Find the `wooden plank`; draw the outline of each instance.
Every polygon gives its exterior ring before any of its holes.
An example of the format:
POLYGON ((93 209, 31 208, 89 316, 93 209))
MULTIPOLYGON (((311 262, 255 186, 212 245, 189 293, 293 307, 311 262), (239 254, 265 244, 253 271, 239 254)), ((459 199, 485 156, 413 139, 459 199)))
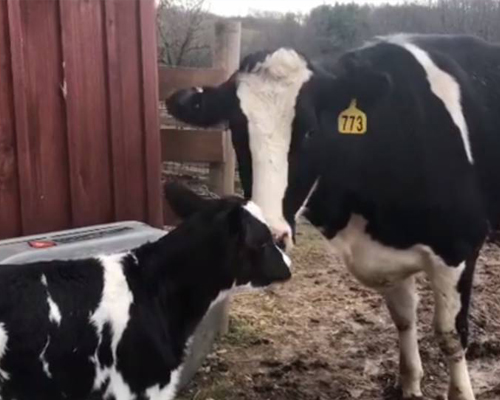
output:
POLYGON ((67 97, 67 123, 71 181, 72 207, 74 227, 107 222, 113 220, 112 175, 110 161, 111 152, 108 133, 107 98, 107 88, 105 68, 105 44, 103 40, 103 12, 100 0, 74 1, 60 0, 60 4, 63 56, 66 67, 67 97))
POLYGON ((108 116, 111 139, 113 186, 114 216, 115 220, 126 219, 127 211, 127 193, 126 189, 127 185, 126 165, 125 156, 125 146, 123 133, 123 116, 121 112, 121 101, 122 95, 121 78, 121 66, 118 51, 118 39, 116 15, 116 4, 115 0, 104 1, 106 44, 107 77, 108 89, 108 116))
POLYGON ((7 2, 0 0, 0 222, 0 239, 8 238, 21 235, 22 231, 20 209, 20 201, 17 168, 16 145, 14 125, 13 94, 11 68, 10 61, 9 26, 7 2))
MULTIPOLYGON (((241 32, 241 22, 233 21, 221 21, 216 23, 215 27, 214 62, 215 67, 222 69, 227 73, 226 79, 238 68, 240 60, 241 32)), ((224 139, 224 147, 225 163, 217 168, 211 167, 211 177, 217 192, 221 195, 234 194, 235 170, 236 159, 232 145, 230 135, 226 132, 224 139)), ((221 322, 220 331, 221 336, 227 334, 229 329, 229 321, 230 297, 223 302, 223 312, 224 316, 221 322)))
POLYGON ((162 161, 189 162, 196 162, 219 163, 224 162, 224 135, 222 131, 218 130, 191 130, 161 129, 161 135, 162 161))
POLYGON ((225 70, 221 69, 207 69, 185 68, 175 68, 160 66, 159 69, 159 96, 160 100, 166 100, 175 90, 192 87, 211 86, 219 85, 227 79, 227 74, 225 70))
POLYGON ((63 72, 58 24, 58 3, 52 0, 41 0, 33 2, 20 2, 24 45, 26 112, 28 136, 26 157, 30 159, 30 173, 29 188, 30 208, 25 211, 27 219, 24 233, 29 234, 63 229, 71 224, 71 205, 69 193, 68 159, 64 118, 63 72))
POLYGON ((29 234, 32 219, 36 217, 36 208, 37 202, 36 195, 36 191, 31 189, 31 182, 35 181, 35 171, 29 151, 30 145, 27 115, 26 81, 26 77, 24 53, 24 40, 21 15, 21 0, 12 0, 7 3, 8 7, 9 33, 10 39, 11 62, 14 114, 16 138, 20 201, 21 201, 21 217, 22 231, 29 234))
MULTIPOLYGON (((203 129, 190 124, 188 124, 183 122, 164 112, 160 114, 160 124, 161 128, 177 128, 199 129, 203 129)), ((217 129, 224 130, 228 129, 228 125, 225 121, 224 123, 217 124, 210 127, 211 130, 217 129)))
POLYGON ((163 219, 161 183, 161 156, 159 127, 158 102, 159 97, 158 88, 158 79, 156 29, 156 4, 155 0, 143 0, 137 2, 139 9, 141 33, 140 38, 142 57, 142 92, 146 162, 146 173, 148 201, 148 222, 152 225, 157 226, 161 226, 163 219))
POLYGON ((107 17, 106 29, 112 37, 108 37, 108 75, 111 79, 108 93, 111 104, 114 108, 114 112, 110 114, 113 160, 112 165, 114 174, 115 219, 147 221, 147 206, 146 173, 145 166, 146 160, 142 118, 141 93, 140 44, 139 40, 140 30, 137 15, 137 1, 118 1, 114 0, 110 2, 104 1, 107 17))

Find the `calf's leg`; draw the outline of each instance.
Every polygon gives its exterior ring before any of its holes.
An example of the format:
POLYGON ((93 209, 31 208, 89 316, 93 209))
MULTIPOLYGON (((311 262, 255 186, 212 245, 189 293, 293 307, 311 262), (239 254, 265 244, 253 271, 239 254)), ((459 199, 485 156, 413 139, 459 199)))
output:
POLYGON ((473 275, 477 257, 474 258, 456 267, 450 267, 440 260, 434 262, 429 273, 435 297, 435 315, 434 320, 435 330, 439 345, 447 360, 450 377, 448 400, 474 400, 475 398, 472 388, 465 355, 468 337, 468 315, 473 275))
POLYGON ((421 382, 423 375, 423 370, 418 345, 417 316, 418 296, 415 287, 415 277, 412 276, 390 288, 382 291, 392 318, 398 330, 399 336, 400 362, 400 382, 402 389, 403 399, 422 399, 421 382))

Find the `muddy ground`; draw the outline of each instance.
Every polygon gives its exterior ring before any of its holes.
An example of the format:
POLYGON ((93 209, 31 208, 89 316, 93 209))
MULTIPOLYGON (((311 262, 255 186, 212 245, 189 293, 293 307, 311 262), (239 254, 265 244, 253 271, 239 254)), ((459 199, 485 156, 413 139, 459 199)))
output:
MULTIPOLYGON (((290 283, 266 292, 241 295, 232 302, 230 333, 219 342, 195 380, 179 397, 183 400, 349 400, 395 400, 400 398, 396 386, 398 366, 397 334, 379 295, 361 286, 345 269, 325 241, 310 226, 303 224, 299 230, 299 246, 294 252, 294 278, 290 283)), ((479 400, 500 400, 500 249, 491 247, 484 250, 479 263, 475 281, 471 320, 471 344, 468 355, 473 384, 479 400)), ((421 304, 419 309, 420 345, 425 373, 423 385, 426 399, 443 399, 447 378, 445 364, 433 337, 431 324, 433 303, 430 290, 425 278, 420 277, 421 304)))

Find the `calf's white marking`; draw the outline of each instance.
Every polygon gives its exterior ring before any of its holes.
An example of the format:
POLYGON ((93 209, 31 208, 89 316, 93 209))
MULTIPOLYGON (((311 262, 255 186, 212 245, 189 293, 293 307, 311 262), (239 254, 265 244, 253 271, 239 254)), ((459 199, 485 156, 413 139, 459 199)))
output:
POLYGON ((177 393, 178 387, 180 383, 181 374, 184 366, 182 363, 176 370, 172 371, 170 378, 170 382, 162 390, 158 384, 150 388, 145 392, 149 400, 173 400, 177 393))
POLYGON ((256 204, 252 201, 249 201, 245 204, 244 209, 245 209, 253 216, 258 220, 267 226, 267 223, 265 219, 261 208, 256 204))
POLYGON ((52 378, 52 375, 50 371, 50 367, 45 357, 46 353, 47 350, 50 344, 50 337, 48 337, 47 340, 46 344, 41 353, 39 359, 42 364, 43 370, 46 375, 48 378, 52 378))
POLYGON ((41 280, 42 284, 46 287, 47 297, 47 302, 49 306, 49 320, 54 323, 60 326, 62 320, 62 316, 59 307, 52 298, 49 291, 48 287, 48 283, 45 275, 42 275, 41 280))
MULTIPOLYGON (((244 207, 247 211, 257 219, 268 227, 270 227, 269 226, 266 221, 262 211, 260 207, 252 201, 249 201, 244 207)), ((280 248, 276 246, 276 247, 280 252, 282 254, 283 260, 288 267, 291 268, 291 264, 292 264, 290 257, 283 252, 280 248)))
POLYGON ((8 336, 4 323, 0 323, 0 378, 3 380, 8 380, 10 377, 8 373, 2 369, 1 368, 1 361, 8 349, 7 347, 8 341, 8 336))
POLYGON ((96 328, 100 344, 102 340, 102 333, 105 324, 109 324, 111 328, 111 350, 113 355, 114 365, 109 368, 102 368, 99 364, 96 354, 92 359, 96 366, 96 377, 94 383, 94 388, 98 390, 109 377, 109 384, 105 396, 112 395, 121 400, 133 400, 134 397, 129 387, 117 369, 116 364, 116 358, 117 348, 130 319, 130 308, 134 300, 125 276, 122 262, 127 254, 118 254, 113 255, 98 257, 103 269, 104 285, 101 300, 98 307, 91 317, 91 322, 96 328))
MULTIPOLYGON (((178 368, 171 372, 169 383, 162 389, 158 384, 146 390, 146 395, 149 400, 172 400, 175 398, 180 382, 182 372, 184 367, 184 362, 178 368)), ((216 298, 211 302, 205 315, 214 307, 227 299, 227 298, 241 287, 234 284, 231 288, 220 291, 216 298)), ((185 355, 189 352, 193 339, 191 336, 187 341, 185 348, 185 355)))

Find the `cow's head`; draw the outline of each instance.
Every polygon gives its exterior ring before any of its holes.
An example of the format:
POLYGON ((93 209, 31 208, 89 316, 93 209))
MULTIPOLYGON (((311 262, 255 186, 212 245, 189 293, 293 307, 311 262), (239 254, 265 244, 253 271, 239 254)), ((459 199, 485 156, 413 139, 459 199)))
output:
MULTIPOLYGON (((245 196, 260 206, 277 242, 287 248, 291 247, 296 216, 317 182, 318 172, 314 166, 316 153, 315 148, 320 151, 321 144, 316 138, 321 137, 320 129, 319 106, 328 102, 335 93, 341 93, 338 109, 349 103, 350 95, 344 92, 351 90, 348 83, 339 80, 329 73, 315 69, 303 56, 291 49, 280 49, 271 53, 255 53, 244 59, 239 69, 228 81, 217 87, 192 88, 175 93, 167 102, 168 110, 176 117, 186 122, 202 126, 207 126, 228 121, 232 134, 232 138, 238 161, 240 176, 245 196)), ((332 103, 332 112, 336 106, 332 103)))

